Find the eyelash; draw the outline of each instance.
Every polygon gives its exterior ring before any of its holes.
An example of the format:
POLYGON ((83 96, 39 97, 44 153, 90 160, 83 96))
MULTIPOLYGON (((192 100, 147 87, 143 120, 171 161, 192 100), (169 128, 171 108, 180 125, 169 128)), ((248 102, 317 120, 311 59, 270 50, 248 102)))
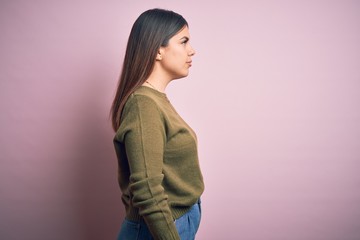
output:
POLYGON ((187 40, 186 40, 181 43, 184 44, 185 44, 189 41, 187 40))

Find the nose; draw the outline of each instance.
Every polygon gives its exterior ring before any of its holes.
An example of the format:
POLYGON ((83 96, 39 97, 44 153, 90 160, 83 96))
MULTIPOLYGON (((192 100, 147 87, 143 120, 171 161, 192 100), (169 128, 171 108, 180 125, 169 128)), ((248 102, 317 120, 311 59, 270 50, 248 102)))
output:
POLYGON ((190 47, 188 55, 191 56, 195 55, 195 53, 196 53, 194 49, 190 44, 190 47))

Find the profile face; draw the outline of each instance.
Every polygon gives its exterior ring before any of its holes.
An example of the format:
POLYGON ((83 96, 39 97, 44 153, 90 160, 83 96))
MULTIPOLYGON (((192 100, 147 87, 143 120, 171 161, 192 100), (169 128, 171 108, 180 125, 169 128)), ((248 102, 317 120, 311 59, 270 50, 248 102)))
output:
POLYGON ((161 54, 161 58, 159 61, 160 65, 163 69, 168 74, 171 79, 176 79, 186 77, 192 64, 192 56, 196 53, 192 47, 189 42, 190 38, 189 30, 187 26, 186 26, 170 39, 168 45, 165 47, 161 47, 159 51, 161 54))

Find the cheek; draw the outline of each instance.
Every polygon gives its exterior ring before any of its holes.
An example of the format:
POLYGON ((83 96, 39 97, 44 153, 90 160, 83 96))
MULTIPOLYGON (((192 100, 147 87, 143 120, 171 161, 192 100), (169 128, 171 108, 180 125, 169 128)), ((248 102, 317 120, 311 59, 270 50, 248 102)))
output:
POLYGON ((175 65, 172 67, 182 67, 183 63, 184 65, 186 61, 186 56, 180 52, 179 51, 175 52, 175 50, 172 54, 170 59, 169 60, 169 64, 175 65))
POLYGON ((173 49, 172 54, 172 56, 178 60, 178 61, 182 61, 182 60, 186 59, 187 55, 185 47, 183 45, 179 45, 178 47, 173 49))
POLYGON ((167 50, 166 56, 163 63, 165 67, 169 70, 171 69, 171 71, 183 71, 183 68, 186 67, 187 55, 185 47, 183 45, 179 45, 175 47, 170 48, 172 49, 168 51, 167 50))

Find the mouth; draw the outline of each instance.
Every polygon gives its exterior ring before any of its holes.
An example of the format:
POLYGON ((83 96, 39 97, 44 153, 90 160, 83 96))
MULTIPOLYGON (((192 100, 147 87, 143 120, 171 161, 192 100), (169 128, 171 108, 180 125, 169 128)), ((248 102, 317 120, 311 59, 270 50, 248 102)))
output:
POLYGON ((189 62, 185 62, 189 65, 190 68, 192 65, 192 61, 187 61, 189 62))

